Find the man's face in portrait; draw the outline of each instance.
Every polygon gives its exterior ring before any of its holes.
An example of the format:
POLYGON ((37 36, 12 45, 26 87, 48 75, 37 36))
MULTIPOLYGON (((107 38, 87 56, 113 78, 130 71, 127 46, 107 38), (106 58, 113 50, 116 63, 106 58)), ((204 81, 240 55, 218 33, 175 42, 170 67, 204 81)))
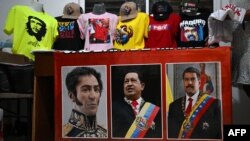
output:
POLYGON ((78 85, 76 87, 76 94, 77 96, 75 101, 73 100, 75 103, 76 101, 77 110, 89 116, 93 116, 96 115, 98 108, 98 107, 100 96, 101 90, 100 92, 100 87, 97 80, 95 76, 91 75, 83 75, 85 76, 80 76, 78 85))
POLYGON ((184 35, 187 41, 198 41, 198 33, 196 28, 194 27, 184 27, 184 35))
POLYGON ((190 96, 192 96, 197 92, 198 92, 200 84, 200 81, 197 76, 196 73, 194 73, 188 72, 184 74, 183 83, 184 81, 184 88, 185 92, 190 96))
POLYGON ((138 99, 141 95, 141 93, 143 90, 145 85, 144 84, 143 82, 142 84, 139 78, 137 73, 131 72, 132 73, 128 73, 125 75, 124 82, 124 91, 125 97, 126 97, 130 100, 134 100, 138 99))
POLYGON ((39 30, 40 31, 42 27, 42 23, 36 19, 32 18, 31 20, 30 18, 30 25, 33 32, 37 34, 38 32, 39 34, 39 30))

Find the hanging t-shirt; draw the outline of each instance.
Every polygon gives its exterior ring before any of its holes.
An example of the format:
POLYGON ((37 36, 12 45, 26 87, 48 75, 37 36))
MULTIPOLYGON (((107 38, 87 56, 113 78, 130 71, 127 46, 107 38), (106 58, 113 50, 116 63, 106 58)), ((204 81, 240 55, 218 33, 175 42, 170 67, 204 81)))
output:
POLYGON ((53 49, 58 50, 73 50, 75 51, 84 49, 84 40, 81 39, 80 34, 79 25, 78 27, 77 19, 74 19, 62 18, 62 16, 58 17, 56 17, 56 19, 58 22, 58 29, 59 35, 57 39, 54 44, 53 49))
POLYGON ((89 51, 98 50, 107 50, 113 48, 113 40, 116 24, 117 26, 118 19, 117 15, 111 13, 105 12, 104 14, 98 15, 94 14, 91 12, 89 13, 83 14, 78 18, 78 22, 82 38, 85 38, 85 47, 84 49, 89 51))
POLYGON ((57 22, 55 18, 51 16, 46 13, 34 11, 34 10, 27 6, 18 5, 12 7, 8 14, 4 29, 4 32, 9 35, 13 33, 13 45, 12 52, 15 54, 22 54, 31 59, 34 60, 34 56, 31 52, 35 50, 51 50, 53 44, 55 40, 58 35, 57 26, 57 22))
MULTIPOLYGON (((243 21, 243 24, 235 23, 234 23, 235 28, 236 28, 233 34, 232 49, 232 79, 233 83, 241 84, 250 86, 250 61, 250 21, 248 20, 243 21)), ((250 1, 248 0, 230 0, 230 4, 231 3, 237 6, 245 9, 248 11, 250 10, 250 1)))
POLYGON ((160 20, 155 20, 153 16, 150 16, 149 29, 148 37, 146 40, 146 48, 175 48, 177 47, 177 43, 176 40, 179 30, 180 17, 179 15, 175 13, 171 13, 167 19, 159 21, 160 20))
POLYGON ((181 13, 180 16, 181 16, 180 29, 180 36, 178 44, 179 47, 204 47, 206 42, 206 38, 208 35, 208 25, 207 20, 209 16, 209 13, 201 13, 193 15, 189 15, 185 13, 181 13))
POLYGON ((122 22, 120 20, 116 28, 117 32, 116 30, 115 42, 114 47, 118 49, 126 49, 124 50, 131 49, 143 49, 145 46, 145 39, 143 39, 148 37, 148 36, 149 16, 146 13, 138 12, 136 18, 135 18, 131 20, 122 22))

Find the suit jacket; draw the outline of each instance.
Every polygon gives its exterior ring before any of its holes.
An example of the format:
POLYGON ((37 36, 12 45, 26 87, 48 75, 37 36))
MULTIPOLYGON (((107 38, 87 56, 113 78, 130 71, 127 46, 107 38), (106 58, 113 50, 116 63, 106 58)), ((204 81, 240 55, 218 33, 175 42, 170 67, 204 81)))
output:
MULTIPOLYGON (((220 102, 217 98, 210 106, 202 116, 196 127, 193 132, 190 138, 195 138, 202 139, 200 138, 207 139, 221 139, 221 130, 222 132, 221 125, 221 111, 220 102)), ((169 108, 168 119, 168 138, 178 138, 178 135, 183 122, 185 118, 182 106, 185 106, 185 97, 181 97, 170 104, 169 108), (183 101, 184 99, 184 103, 183 105, 183 101)))
POLYGON ((68 137, 80 137, 98 138, 106 138, 107 136, 107 129, 103 128, 102 126, 98 125, 96 120, 96 116, 88 116, 74 109, 73 108, 70 117, 68 121, 63 127, 63 136, 68 137))
MULTIPOLYGON (((112 103, 112 133, 113 137, 119 137, 124 138, 126 134, 129 129, 135 118, 134 112, 132 108, 128 103, 123 100, 119 101, 116 101, 112 103)), ((155 118, 154 123, 155 121, 155 129, 149 128, 144 138, 162 138, 161 117, 160 111, 159 111, 155 118)), ((144 104, 141 104, 140 109, 142 108, 144 104)))

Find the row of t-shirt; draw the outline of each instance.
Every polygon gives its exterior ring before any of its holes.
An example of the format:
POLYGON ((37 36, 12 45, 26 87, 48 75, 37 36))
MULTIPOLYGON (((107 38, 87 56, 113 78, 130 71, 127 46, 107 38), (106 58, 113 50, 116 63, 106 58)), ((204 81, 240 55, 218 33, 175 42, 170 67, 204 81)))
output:
POLYGON ((200 13, 191 15, 184 13, 179 14, 175 13, 171 13, 169 17, 165 20, 155 20, 153 16, 148 16, 146 13, 138 12, 136 18, 122 22, 117 15, 106 12, 104 14, 98 15, 91 13, 82 14, 77 20, 79 28, 81 39, 85 39, 84 50, 90 51, 97 50, 107 50, 112 48, 126 50, 132 49, 155 48, 167 48, 186 47, 204 47, 206 38, 208 34, 208 30, 207 21, 209 14, 207 13, 200 13))
POLYGON ((207 22, 208 14, 206 15, 201 13, 197 15, 189 16, 191 15, 171 13, 169 17, 165 20, 159 21, 155 20, 152 16, 148 16, 146 13, 138 12, 136 18, 127 21, 121 22, 118 16, 114 14, 106 12, 100 15, 93 14, 92 12, 83 14, 77 19, 67 19, 60 17, 52 17, 45 13, 35 11, 29 7, 19 5, 11 8, 11 9, 8 15, 4 30, 6 34, 10 34, 14 33, 13 40, 13 47, 12 49, 13 53, 22 54, 33 60, 35 59, 31 52, 35 50, 49 50, 52 48, 58 50, 85 50, 89 51, 98 50, 106 50, 114 48, 127 50, 128 49, 159 48, 174 48, 178 46, 183 47, 201 47, 205 46, 205 38, 207 35, 207 22))
POLYGON ((159 21, 160 20, 155 20, 153 16, 148 16, 146 13, 138 12, 136 18, 123 22, 121 22, 117 16, 111 13, 105 12, 104 14, 98 15, 91 13, 82 14, 78 19, 79 28, 81 33, 81 38, 85 40, 85 50, 89 51, 96 50, 106 50, 114 48, 127 50, 128 49, 158 48, 167 48, 186 47, 204 47, 206 38, 208 33, 207 20, 209 13, 202 13, 190 15, 183 13, 181 14, 171 13, 168 19, 159 21))

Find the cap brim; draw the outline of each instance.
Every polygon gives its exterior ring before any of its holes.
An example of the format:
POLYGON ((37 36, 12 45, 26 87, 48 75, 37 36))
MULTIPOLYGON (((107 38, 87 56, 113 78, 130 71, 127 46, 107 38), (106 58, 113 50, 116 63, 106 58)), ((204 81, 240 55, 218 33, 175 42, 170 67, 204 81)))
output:
POLYGON ((135 14, 131 14, 126 16, 127 15, 121 16, 121 21, 131 20, 132 19, 136 18, 137 14, 137 12, 133 13, 135 14))
POLYGON ((67 15, 63 15, 62 18, 73 19, 78 19, 78 16, 73 16, 67 15))
POLYGON ((155 20, 164 20, 168 18, 168 14, 155 14, 154 17, 155 20))

